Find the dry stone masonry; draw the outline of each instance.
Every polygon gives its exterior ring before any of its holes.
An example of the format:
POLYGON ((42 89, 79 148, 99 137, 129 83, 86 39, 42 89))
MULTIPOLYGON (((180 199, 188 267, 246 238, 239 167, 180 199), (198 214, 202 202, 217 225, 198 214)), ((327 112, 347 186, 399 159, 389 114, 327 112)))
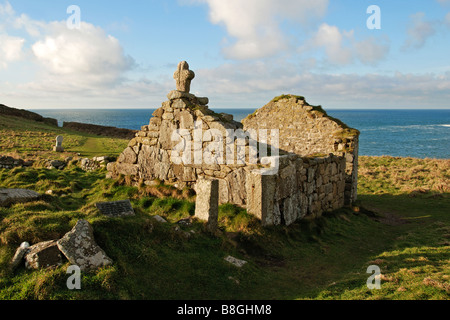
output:
POLYGON ((180 189, 186 186, 192 186, 201 176, 220 179, 221 189, 220 199, 221 203, 230 202, 245 205, 245 174, 243 168, 246 164, 230 165, 220 164, 216 162, 210 163, 196 163, 192 160, 190 164, 173 162, 173 150, 178 146, 195 139, 198 134, 201 138, 199 143, 192 143, 193 148, 189 155, 180 153, 180 157, 194 159, 196 152, 204 150, 215 138, 207 134, 208 130, 212 129, 225 135, 227 130, 242 130, 242 124, 233 120, 231 115, 215 113, 206 106, 208 99, 195 96, 185 91, 173 91, 168 94, 169 100, 163 103, 161 107, 154 112, 149 124, 142 127, 119 157, 116 162, 108 164, 109 177, 117 178, 121 175, 131 176, 136 184, 142 182, 151 186, 156 179, 169 183, 176 183, 180 189), (237 182, 241 187, 234 188, 237 182), (173 140, 174 132, 177 139, 173 140))
POLYGON ((80 166, 82 170, 90 172, 106 167, 106 166, 112 159, 112 158, 104 156, 100 156, 102 157, 93 157, 92 159, 86 158, 82 158, 80 161, 80 166))
POLYGON ((247 177, 247 211, 262 220, 262 225, 289 225, 298 220, 308 216, 318 217, 324 212, 335 210, 344 206, 345 174, 345 158, 332 155, 327 157, 317 158, 304 158, 294 154, 279 157, 279 169, 277 173, 272 175, 263 175, 257 172, 250 173, 247 177))
POLYGON ((280 131, 280 148, 284 151, 307 157, 326 157, 332 154, 346 158, 345 178, 346 182, 345 193, 345 201, 347 205, 357 200, 357 171, 358 165, 359 131, 355 129, 350 128, 340 121, 329 116, 326 113, 320 106, 311 106, 306 102, 304 97, 291 95, 284 95, 274 99, 268 104, 243 120, 244 130, 253 129, 268 129, 278 128, 280 131))
POLYGON ((8 156, 0 156, 0 168, 11 169, 16 167, 20 167, 24 166, 24 161, 21 159, 16 159, 12 157, 8 156))
MULTIPOLYGON (((177 85, 177 90, 170 92, 160 108, 154 112, 149 124, 142 127, 116 161, 107 165, 109 177, 129 176, 135 185, 142 184, 153 185, 155 180, 174 185, 181 189, 187 186, 194 187, 201 180, 218 180, 218 203, 231 203, 247 208, 248 212, 260 218, 264 225, 288 225, 307 216, 319 217, 323 212, 337 209, 356 200, 357 195, 358 131, 327 115, 321 107, 310 106, 303 97, 287 95, 276 98, 240 123, 233 120, 233 116, 226 114, 217 114, 208 108, 209 99, 197 97, 189 92, 191 82, 195 76, 186 62, 181 62, 174 75, 177 85)), ((198 198, 196 206, 200 208, 214 200, 215 194, 210 192, 203 194, 197 192, 198 198)))

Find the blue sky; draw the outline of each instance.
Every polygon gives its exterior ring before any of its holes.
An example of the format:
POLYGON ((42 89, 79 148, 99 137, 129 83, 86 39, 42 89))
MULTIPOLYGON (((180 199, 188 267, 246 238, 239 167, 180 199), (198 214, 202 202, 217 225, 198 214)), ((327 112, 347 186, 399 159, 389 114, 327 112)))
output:
POLYGON ((187 60, 196 74, 191 91, 196 95, 210 97, 210 108, 259 108, 278 95, 288 93, 305 96, 308 102, 330 108, 418 108, 429 109, 450 108, 450 0, 407 1, 377 0, 366 1, 344 0, 181 0, 153 1, 149 0, 109 1, 0 0, 0 103, 19 108, 31 109, 54 108, 157 108, 175 86, 172 76, 179 61, 187 60), (366 22, 371 15, 366 12, 369 5, 378 5, 381 13, 381 29, 369 30, 366 22), (69 29, 67 8, 71 5, 79 6, 81 14, 80 29, 69 29))

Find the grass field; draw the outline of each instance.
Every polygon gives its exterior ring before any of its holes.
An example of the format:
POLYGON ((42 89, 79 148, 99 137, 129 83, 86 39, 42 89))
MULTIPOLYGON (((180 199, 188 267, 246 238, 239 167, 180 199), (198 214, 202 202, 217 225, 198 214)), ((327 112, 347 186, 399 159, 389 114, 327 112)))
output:
POLYGON ((56 142, 56 136, 61 135, 64 137, 63 146, 66 152, 61 155, 61 159, 68 155, 75 155, 80 153, 82 157, 105 156, 117 156, 128 144, 127 140, 96 136, 68 130, 37 122, 15 117, 0 115, 0 154, 24 157, 29 159, 44 158, 55 158, 55 154, 52 150, 56 142))
MULTIPOLYGON (((131 187, 120 181, 105 179, 106 171, 84 172, 73 164, 61 171, 37 167, 0 170, 0 188, 28 188, 41 193, 54 190, 39 201, 0 209, 0 299, 178 299, 182 300, 199 299, 227 300, 232 299, 339 299, 381 299, 412 300, 450 299, 450 201, 449 194, 450 160, 444 160, 380 157, 360 157, 359 200, 354 206, 329 213, 316 220, 304 220, 287 227, 262 228, 257 221, 243 209, 230 205, 220 206, 219 231, 213 235, 206 233, 202 223, 194 220, 190 226, 177 225, 176 221, 194 215, 195 202, 191 192, 178 191, 166 185, 131 187), (42 241, 58 239, 71 229, 79 219, 87 219, 93 226, 97 242, 114 261, 113 265, 82 275, 82 289, 71 291, 66 287, 68 262, 57 269, 30 271, 22 267, 13 273, 8 270, 9 262, 20 243, 26 241, 32 244, 42 241), (107 218, 99 214, 95 202, 130 199, 137 216, 118 219, 107 218), (366 268, 376 264, 381 270, 381 289, 369 290, 366 284, 369 275, 366 268), (223 261, 228 254, 249 262, 240 269, 223 261), (157 223, 152 217, 157 214, 169 220, 166 224, 157 223)), ((69 151, 90 155, 100 155, 99 146, 114 156, 122 151, 127 142, 84 135, 42 125, 17 129, 9 119, 2 128, 1 153, 35 154, 39 148, 50 149, 56 134, 64 134, 69 151)))

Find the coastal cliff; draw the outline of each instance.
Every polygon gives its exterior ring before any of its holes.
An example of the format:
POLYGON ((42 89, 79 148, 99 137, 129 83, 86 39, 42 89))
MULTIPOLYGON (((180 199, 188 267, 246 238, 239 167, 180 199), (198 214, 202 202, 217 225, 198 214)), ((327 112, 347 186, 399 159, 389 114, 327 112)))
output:
POLYGON ((29 111, 26 110, 13 108, 0 104, 0 114, 3 115, 12 116, 22 118, 39 122, 41 122, 54 126, 58 126, 58 122, 56 119, 44 117, 36 113, 29 111))

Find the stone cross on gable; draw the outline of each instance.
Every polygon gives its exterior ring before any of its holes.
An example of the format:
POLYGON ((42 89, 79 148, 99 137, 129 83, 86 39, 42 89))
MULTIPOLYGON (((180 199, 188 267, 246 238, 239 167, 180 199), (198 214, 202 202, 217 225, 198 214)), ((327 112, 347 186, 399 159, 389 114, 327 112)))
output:
POLYGON ((176 81, 176 86, 178 91, 189 93, 190 92, 190 88, 191 82, 195 77, 195 73, 193 71, 189 70, 189 66, 187 62, 183 61, 178 64, 178 66, 177 70, 174 74, 174 78, 176 81))

